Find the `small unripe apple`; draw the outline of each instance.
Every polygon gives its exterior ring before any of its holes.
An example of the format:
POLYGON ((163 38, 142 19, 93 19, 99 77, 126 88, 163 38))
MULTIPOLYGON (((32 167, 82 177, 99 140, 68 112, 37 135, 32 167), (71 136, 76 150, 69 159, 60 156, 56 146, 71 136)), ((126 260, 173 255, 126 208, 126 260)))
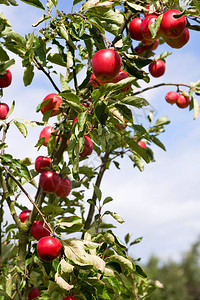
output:
POLYGON ((147 148, 146 143, 145 143, 142 141, 138 141, 138 145, 143 148, 147 148))
POLYGON ((0 88, 4 88, 9 86, 11 83, 12 79, 12 75, 10 71, 11 70, 7 70, 5 74, 4 75, 0 75, 0 88))
POLYGON ((169 38, 163 35, 163 38, 166 43, 171 47, 176 49, 180 49, 181 48, 189 41, 190 37, 189 30, 186 28, 183 33, 179 36, 175 38, 169 38))
POLYGON ((44 144, 42 145, 47 146, 47 144, 51 135, 51 133, 52 133, 56 130, 51 126, 47 126, 45 127, 44 127, 40 134, 39 138, 41 139, 41 138, 45 137, 44 144))
POLYGON ((89 136, 85 135, 84 138, 84 146, 82 152, 78 154, 82 157, 85 157, 91 155, 93 150, 93 143, 89 136))
POLYGON ((166 102, 171 103, 169 104, 173 104, 177 102, 179 94, 177 92, 173 91, 170 91, 166 94, 165 98, 166 102))
POLYGON ((38 156, 35 161, 35 170, 39 173, 43 173, 46 169, 50 167, 52 162, 50 158, 48 157, 42 156, 38 156))
POLYGON ((39 184, 40 186, 45 193, 56 193, 57 190, 60 183, 61 178, 60 177, 56 172, 52 171, 45 171, 40 175, 39 184))
POLYGON ((62 299, 63 300, 77 300, 79 299, 74 296, 68 296, 62 299))
POLYGON ((180 94, 179 93, 178 98, 176 102, 176 105, 180 108, 187 108, 189 106, 190 102, 190 101, 189 97, 182 95, 184 94, 180 94))
POLYGON ((143 39, 143 35, 140 29, 141 25, 143 21, 141 18, 133 18, 130 23, 129 26, 129 33, 131 38, 135 40, 142 41, 143 39))
POLYGON ((181 12, 175 9, 173 9, 165 12, 163 15, 161 23, 161 30, 163 34, 167 37, 171 38, 175 38, 179 36, 183 33, 185 29, 187 24, 187 20, 185 16, 181 16, 180 18, 176 18, 173 16, 180 14, 181 14, 181 12))
POLYGON ((150 14, 146 17, 145 18, 141 24, 141 32, 143 36, 143 38, 146 42, 144 43, 147 44, 147 40, 151 41, 151 43, 156 39, 159 37, 160 37, 160 27, 158 30, 157 34, 155 38, 152 37, 152 34, 150 30, 149 26, 151 23, 155 23, 156 19, 157 21, 158 16, 154 14, 150 14))
POLYGON ((39 289, 37 287, 33 287, 29 293, 28 296, 28 300, 32 300, 37 298, 40 297, 41 294, 39 289))
POLYGON ((105 84, 106 82, 101 81, 96 78, 93 72, 90 78, 90 84, 95 88, 97 88, 105 84))
POLYGON ((162 76, 165 72, 165 62, 162 60, 158 60, 149 64, 149 70, 150 74, 154 77, 158 77, 162 76))
POLYGON ((0 120, 5 120, 8 114, 9 110, 9 106, 5 103, 0 103, 0 120))
POLYGON ((48 227, 44 222, 44 221, 41 220, 39 221, 34 222, 31 228, 31 233, 32 235, 36 240, 40 240, 41 238, 46 236, 50 236, 50 231, 48 227))
POLYGON ((93 72, 96 78, 101 81, 106 82, 108 82, 114 79, 118 74, 120 70, 121 66, 121 58, 119 54, 113 49, 109 48, 110 49, 102 49, 96 52, 93 57, 92 60, 92 66, 93 72))
POLYGON ((42 100, 45 101, 49 99, 50 99, 48 103, 41 109, 42 114, 43 114, 48 111, 51 111, 50 116, 50 117, 55 116, 61 113, 60 108, 62 104, 62 100, 60 96, 59 95, 55 93, 50 93, 52 94, 49 94, 42 100))
POLYGON ((22 223, 24 223, 28 218, 31 212, 31 210, 27 210, 29 209, 23 211, 19 214, 19 218, 22 223))
MULTIPOLYGON (((128 76, 129 78, 129 74, 125 71, 122 69, 121 69, 118 75, 114 78, 112 82, 115 83, 116 83, 122 80, 127 78, 128 76)), ((128 92, 131 86, 131 84, 121 89, 123 90, 120 90, 124 93, 128 92)))
POLYGON ((64 178, 60 180, 59 186, 57 192, 56 190, 56 195, 59 197, 67 197, 71 191, 72 187, 72 184, 70 180, 66 178, 64 178))
POLYGON ((49 236, 44 236, 46 237, 42 237, 38 242, 37 247, 38 256, 39 256, 41 260, 46 261, 51 261, 55 259, 59 256, 61 252, 62 246, 59 240, 56 238, 49 236))

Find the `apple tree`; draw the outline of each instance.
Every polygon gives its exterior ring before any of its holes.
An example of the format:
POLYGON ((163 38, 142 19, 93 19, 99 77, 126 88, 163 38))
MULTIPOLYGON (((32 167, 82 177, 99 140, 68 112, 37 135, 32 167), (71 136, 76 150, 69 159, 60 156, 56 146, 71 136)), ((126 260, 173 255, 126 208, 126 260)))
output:
MULTIPOLYGON (((129 157, 131 165, 143 172, 144 164, 154 162, 151 142, 165 150, 165 147, 158 137, 163 132, 169 121, 167 117, 152 120, 152 113, 148 114, 149 128, 133 122, 133 110, 142 108, 149 105, 148 100, 141 97, 141 92, 167 84, 149 85, 150 76, 159 77, 164 74, 168 55, 167 51, 156 57, 155 49, 166 42, 172 49, 182 49, 189 40, 189 30, 199 30, 200 12, 198 1, 167 1, 95 0, 74 0, 71 8, 58 9, 59 0, 18 0, 41 11, 41 18, 33 24, 33 31, 23 36, 16 32, 5 15, 0 13, 0 84, 2 101, 0 105, 1 152, 0 159, 0 232, 1 245, 0 250, 0 299, 36 299, 146 299, 153 290, 163 286, 157 281, 152 281, 137 262, 128 255, 128 248, 139 242, 141 238, 132 241, 128 232, 122 242, 113 231, 113 224, 107 222, 107 216, 120 223, 125 222, 117 212, 106 209, 107 202, 116 201, 109 196, 102 197, 101 183, 104 175, 113 163, 119 169, 117 158, 129 157), (9 108, 3 99, 4 89, 12 85, 12 67, 15 63, 16 55, 21 59, 24 85, 28 87, 33 81, 37 82, 38 71, 45 75, 52 85, 52 90, 35 109, 42 116, 40 121, 27 120, 23 123, 11 118, 15 105, 9 108), (12 156, 7 149, 7 134, 15 125, 26 138, 30 124, 41 128, 40 138, 35 142, 38 152, 38 156, 33 164, 27 152, 23 160, 12 156), (5 215, 3 209, 5 202, 9 208, 13 219, 13 224, 5 224, 5 215), (33 209, 19 203, 18 198, 22 193, 31 204, 33 209), (87 159, 93 155, 95 159, 95 166, 90 166, 87 159), (30 184, 35 187, 35 194, 30 194, 27 188, 30 184), (41 147, 46 147, 46 157, 40 154, 41 147), (141 82, 149 84, 146 88, 140 88, 141 82), (138 42, 138 46, 133 48, 133 40, 138 42), (49 124, 54 116, 53 126, 49 124), (91 194, 88 200, 86 192, 91 194)), ((170 91, 166 96, 166 101, 179 107, 194 110, 194 119, 199 116, 199 105, 195 97, 199 95, 200 83, 189 84, 183 83, 169 84, 176 87, 178 91, 170 91)), ((1 6, 18 6, 15 0, 1 0, 1 6)))

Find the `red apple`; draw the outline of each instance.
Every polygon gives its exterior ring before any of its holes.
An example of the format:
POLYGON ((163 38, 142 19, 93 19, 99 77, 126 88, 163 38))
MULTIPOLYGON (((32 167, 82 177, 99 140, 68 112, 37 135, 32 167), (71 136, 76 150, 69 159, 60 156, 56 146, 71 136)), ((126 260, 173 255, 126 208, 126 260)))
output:
POLYGON ((143 21, 141 18, 133 18, 130 23, 129 26, 129 33, 131 38, 135 40, 142 41, 143 39, 143 35, 140 29, 140 27, 143 21))
POLYGON ((34 222, 31 228, 31 233, 33 237, 37 240, 39 240, 43 237, 48 236, 50 236, 50 232, 48 226, 44 223, 45 222, 41 220, 39 221, 34 222))
POLYGON ((48 157, 42 156, 38 156, 35 161, 35 170, 39 173, 43 173, 46 169, 50 167, 52 162, 50 158, 48 157))
POLYGON ((158 17, 156 16, 158 15, 153 14, 149 14, 143 21, 140 28, 141 28, 141 32, 143 36, 144 41, 145 39, 145 44, 149 43, 146 41, 151 41, 151 45, 152 44, 154 40, 158 38, 160 35, 160 29, 159 29, 155 38, 152 37, 152 34, 149 28, 149 26, 150 24, 155 22, 158 17))
MULTIPOLYGON (((122 69, 121 69, 118 75, 114 78, 112 82, 115 83, 116 83, 130 76, 129 75, 126 71, 125 71, 122 69)), ((131 85, 132 84, 125 86, 127 87, 122 88, 122 92, 126 93, 130 89, 131 85)))
POLYGON ((143 148, 144 148, 148 147, 145 145, 147 144, 142 141, 138 141, 138 145, 143 148))
POLYGON ((79 299, 74 296, 68 296, 62 299, 63 300, 77 300, 79 299))
POLYGON ((96 78, 101 81, 106 82, 108 82, 114 79, 118 74, 120 70, 121 66, 121 58, 119 54, 113 49, 109 48, 111 49, 102 49, 96 52, 93 57, 92 60, 92 66, 93 72, 96 78))
POLYGON ((154 77, 158 77, 162 76, 165 72, 165 62, 162 60, 158 60, 149 64, 149 70, 150 74, 154 77))
POLYGON ((61 252, 62 246, 59 240, 56 238, 49 236, 44 236, 46 237, 42 237, 38 242, 37 247, 38 256, 39 256, 41 260, 46 261, 51 261, 55 259, 59 256, 61 252))
POLYGON ((163 34, 167 37, 171 38, 175 38, 179 36, 183 33, 185 29, 187 24, 187 20, 185 16, 181 16, 180 18, 174 18, 175 15, 181 14, 181 12, 175 9, 173 9, 165 12, 163 15, 161 23, 161 30, 163 34))
POLYGON ((56 130, 51 126, 47 126, 45 127, 44 127, 40 134, 39 138, 41 139, 41 138, 45 137, 44 144, 42 145, 47 146, 48 141, 51 135, 51 133, 52 133, 56 130))
POLYGON ((9 86, 11 83, 12 79, 12 75, 10 71, 8 69, 4 75, 0 75, 0 88, 4 88, 9 86))
POLYGON ((42 100, 45 101, 49 99, 50 99, 48 103, 41 109, 42 114, 45 115, 43 114, 47 111, 51 111, 50 117, 55 116, 61 113, 60 108, 62 104, 62 99, 59 95, 55 93, 52 93, 48 95, 42 100))
POLYGON ((61 179, 61 180, 59 184, 58 190, 56 191, 56 195, 59 197, 67 197, 71 191, 72 187, 72 184, 70 180, 66 178, 66 179, 65 178, 61 179))
POLYGON ((0 103, 0 120, 5 120, 9 111, 9 106, 5 103, 0 103))
POLYGON ((27 210, 29 209, 23 211, 19 214, 19 218, 22 223, 24 223, 27 219, 29 216, 31 212, 31 210, 27 210))
POLYGON ((184 94, 179 94, 178 97, 176 104, 179 108, 185 108, 189 106, 190 102, 190 101, 189 97, 182 95, 184 94))
POLYGON ((56 193, 57 190, 60 183, 61 178, 60 177, 56 172, 52 171, 45 171, 40 175, 39 184, 40 186, 45 193, 56 193))
POLYGON ((91 154, 93 150, 93 143, 89 136, 85 135, 87 136, 84 136, 85 141, 84 142, 84 146, 82 152, 78 154, 82 157, 85 157, 91 155, 91 154))
POLYGON ((166 94, 165 99, 168 103, 172 104, 176 103, 179 95, 177 92, 173 91, 170 91, 166 94))
POLYGON ((163 38, 168 45, 173 48, 178 49, 182 48, 189 40, 190 36, 189 34, 189 30, 186 28, 183 33, 179 36, 175 38, 168 38, 165 36, 163 36, 163 38))
POLYGON ((93 72, 90 78, 90 84, 95 88, 97 88, 105 84, 106 82, 101 81, 96 78, 93 72))
POLYGON ((33 287, 29 293, 28 296, 28 300, 30 300, 40 297, 41 294, 39 289, 37 287, 33 287))

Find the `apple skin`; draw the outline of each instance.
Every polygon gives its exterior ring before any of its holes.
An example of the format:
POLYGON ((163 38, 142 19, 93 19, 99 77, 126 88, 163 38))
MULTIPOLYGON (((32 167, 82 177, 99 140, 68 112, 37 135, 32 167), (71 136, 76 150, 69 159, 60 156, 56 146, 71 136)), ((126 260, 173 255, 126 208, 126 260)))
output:
POLYGON ((5 103, 0 103, 0 120, 5 120, 8 114, 9 110, 9 106, 5 103))
POLYGON ((41 238, 46 236, 50 236, 50 232, 49 229, 45 223, 44 225, 44 221, 41 220, 39 221, 34 222, 31 228, 31 234, 36 240, 40 240, 41 238))
POLYGON ((50 117, 55 116, 61 113, 60 108, 62 104, 62 100, 60 96, 59 95, 55 93, 50 93, 52 94, 48 94, 43 100, 44 101, 48 99, 50 99, 48 103, 41 109, 42 114, 45 115, 43 114, 47 111, 51 111, 50 117))
MULTIPOLYGON (((152 43, 151 41, 151 43, 147 45, 145 44, 139 45, 133 50, 139 55, 143 53, 143 52, 147 50, 147 51, 150 50, 156 50, 159 44, 159 39, 157 39, 152 43)), ((145 43, 144 39, 143 42, 145 43)))
POLYGON ((19 218, 22 223, 24 223, 28 218, 31 212, 31 210, 27 210, 29 209, 23 211, 19 214, 19 218))
POLYGON ((41 294, 39 289, 37 287, 33 287, 29 293, 28 296, 28 300, 30 300, 34 299, 38 297, 40 297, 41 294))
POLYGON ((56 172, 52 171, 43 171, 45 172, 41 173, 39 181, 39 184, 43 191, 43 192, 48 193, 56 193, 60 183, 61 179, 59 175, 56 172))
POLYGON ((149 71, 152 76, 157 78, 158 77, 162 76, 165 72, 165 64, 163 60, 158 60, 155 62, 153 62, 149 64, 149 71))
POLYGON ((147 44, 147 41, 151 41, 151 43, 160 36, 160 30, 159 28, 156 36, 153 40, 153 38, 151 32, 149 28, 149 26, 150 24, 155 22, 158 17, 156 14, 149 14, 143 21, 140 28, 141 30, 142 36, 143 34, 143 38, 146 42, 144 43, 147 44))
MULTIPOLYGON (((125 71, 122 69, 121 69, 118 75, 114 78, 112 82, 115 83, 116 83, 122 80, 127 78, 128 76, 129 78, 129 74, 125 71)), ((128 92, 131 86, 131 84, 123 88, 122 89, 121 91, 124 93, 128 92)))
POLYGON ((81 153, 79 153, 79 156, 84 157, 91 155, 93 150, 93 143, 89 136, 85 135, 84 137, 85 141, 84 140, 84 145, 83 149, 81 153))
POLYGON ((147 148, 146 144, 142 141, 138 141, 138 145, 143 148, 147 148))
POLYGON ((179 10, 173 9, 165 12, 163 15, 161 23, 161 32, 167 37, 171 38, 175 38, 179 36, 183 33, 185 29, 187 24, 187 20, 185 16, 183 16, 179 18, 174 18, 174 15, 182 14, 181 13, 179 10))
POLYGON ((62 299, 63 300, 77 300, 79 299, 74 296, 68 296, 62 299))
POLYGON ((61 179, 58 189, 56 193, 57 196, 60 197, 67 197, 70 193, 72 188, 72 184, 70 180, 66 178, 66 179, 64 178, 62 179, 61 179))
POLYGON ((98 88, 106 83, 106 82, 101 81, 96 78, 93 72, 90 78, 90 83, 94 88, 98 88))
POLYGON ((44 137, 45 137, 44 144, 42 145, 47 146, 48 141, 51 135, 51 133, 52 133, 56 130, 51 126, 47 126, 45 127, 44 127, 40 134, 39 139, 43 138, 44 137))
POLYGON ((35 161, 35 170, 39 173, 43 173, 45 171, 45 167, 46 169, 50 167, 52 162, 50 158, 48 157, 42 156, 38 156, 35 161))
POLYGON ((7 87, 11 84, 12 80, 12 75, 10 71, 11 70, 7 70, 5 74, 4 75, 0 75, 0 88, 4 88, 7 87))
POLYGON ((169 38, 163 35, 163 38, 168 45, 173 48, 178 49, 182 48, 189 40, 190 38, 189 30, 186 28, 183 33, 179 36, 175 38, 169 38))
POLYGON ((101 81, 106 82, 108 82, 114 79, 118 74, 120 70, 121 66, 121 58, 119 54, 113 49, 109 48, 110 49, 102 49, 96 52, 93 57, 92 60, 92 66, 93 72, 96 78, 101 81))
POLYGON ((39 256, 41 260, 46 261, 51 261, 55 259, 59 256, 61 252, 62 246, 59 240, 56 238, 49 236, 44 236, 46 237, 42 237, 38 242, 37 247, 38 256, 39 256))
POLYGON ((187 108, 189 106, 190 102, 190 101, 189 97, 182 95, 184 94, 179 94, 178 97, 176 104, 178 107, 184 109, 182 108, 187 108))
POLYGON ((166 95, 165 98, 166 102, 170 103, 171 104, 175 104, 177 102, 179 94, 177 92, 173 91, 169 91, 166 95))
POLYGON ((141 18, 133 18, 130 23, 129 26, 129 34, 131 38, 135 40, 142 41, 143 39, 143 35, 140 29, 141 25, 143 21, 141 18))

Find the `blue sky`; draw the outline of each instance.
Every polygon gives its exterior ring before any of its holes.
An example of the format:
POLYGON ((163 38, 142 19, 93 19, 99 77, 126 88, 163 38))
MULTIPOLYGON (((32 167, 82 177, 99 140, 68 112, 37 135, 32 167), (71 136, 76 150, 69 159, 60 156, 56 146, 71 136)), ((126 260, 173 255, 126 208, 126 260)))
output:
MULTIPOLYGON (((164 260, 170 258, 179 259, 181 253, 187 250, 191 244, 199 237, 200 229, 200 199, 199 195, 200 161, 200 132, 199 119, 193 121, 193 112, 167 104, 164 99, 165 95, 173 87, 162 87, 143 93, 143 95, 155 109, 155 119, 167 115, 171 122, 166 128, 166 132, 160 136, 161 141, 165 144, 167 151, 165 152, 154 145, 150 146, 155 154, 156 162, 145 166, 145 171, 141 173, 133 168, 129 159, 119 160, 121 167, 120 172, 113 165, 103 180, 102 187, 104 196, 111 196, 115 199, 106 207, 121 214, 125 222, 114 230, 122 241, 126 233, 132 234, 132 239, 143 236, 142 242, 131 248, 129 254, 136 258, 141 257, 144 263, 152 253, 156 254, 164 260)), ((25 88, 22 81, 23 75, 20 59, 16 59, 16 65, 12 67, 13 81, 11 86, 5 90, 2 101, 10 105, 12 100, 16 100, 16 109, 11 117, 35 120, 42 120, 42 115, 35 112, 35 108, 47 94, 55 91, 48 80, 41 72, 37 72, 31 86, 25 88)), ((190 31, 190 41, 182 49, 174 50, 172 55, 166 58, 166 72, 161 78, 151 78, 151 85, 163 82, 189 83, 198 81, 200 61, 199 54, 200 50, 199 33, 190 31)), ((34 160, 39 155, 46 155, 46 149, 41 149, 38 154, 35 147, 41 128, 29 128, 29 135, 25 140, 13 126, 8 135, 9 152, 20 158, 30 157, 34 160)), ((22 3, 17 7, 8 7, 1 5, 1 9, 8 18, 14 30, 23 35, 32 31, 31 24, 41 17, 43 11, 22 3)), ((60 0, 61 8, 66 11, 71 8, 72 1, 60 0)), ((157 56, 164 51, 172 51, 168 45, 162 45, 155 51, 157 56)), ((145 112, 141 111, 135 122, 145 122, 145 112)), ((20 201, 31 208, 25 197, 21 196, 20 201)), ((29 192, 34 193, 32 187, 29 192)), ((50 122, 55 122, 54 117, 50 122)), ((94 157, 89 160, 92 163, 94 157)), ((134 47, 138 44, 133 42, 134 47)), ((92 194, 90 190, 88 197, 92 194)))

